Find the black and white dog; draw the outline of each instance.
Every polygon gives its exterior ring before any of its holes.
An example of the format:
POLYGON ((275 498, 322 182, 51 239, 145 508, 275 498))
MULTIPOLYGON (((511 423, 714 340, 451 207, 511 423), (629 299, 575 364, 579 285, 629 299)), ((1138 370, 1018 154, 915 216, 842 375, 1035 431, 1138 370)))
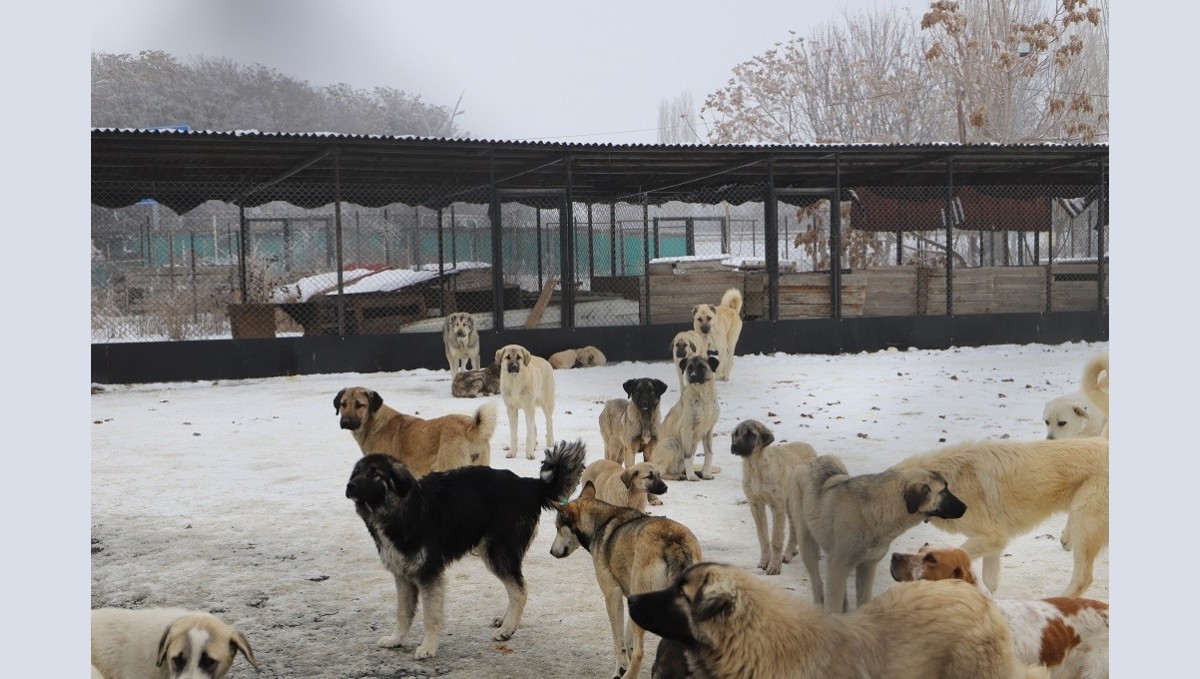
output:
POLYGON ((381 454, 364 455, 355 465, 345 490, 376 544, 382 563, 394 575, 397 595, 395 629, 377 642, 382 647, 398 647, 409 630, 419 599, 424 601, 424 637, 415 652, 416 660, 435 656, 444 619, 446 566, 478 546, 487 568, 503 582, 509 599, 505 613, 491 622, 499 629, 493 638, 498 641, 511 638, 517 627, 527 598, 521 565, 543 510, 571 496, 584 470, 585 448, 583 442, 560 442, 546 452, 538 478, 523 478, 507 470, 476 466, 431 473, 417 479, 395 458, 381 454))

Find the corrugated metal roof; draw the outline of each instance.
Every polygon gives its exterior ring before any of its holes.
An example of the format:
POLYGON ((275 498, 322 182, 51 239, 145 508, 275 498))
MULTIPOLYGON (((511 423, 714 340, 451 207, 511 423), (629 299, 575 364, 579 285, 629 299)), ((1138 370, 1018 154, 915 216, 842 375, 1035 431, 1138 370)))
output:
POLYGON ((336 152, 341 200, 371 207, 399 203, 439 207, 460 200, 464 191, 483 196, 494 178, 499 188, 548 191, 566 188, 568 168, 574 201, 587 202, 645 199, 656 202, 682 196, 694 202, 743 202, 749 194, 743 187, 765 185, 768 165, 777 188, 829 188, 840 177, 842 187, 945 186, 948 160, 953 162, 954 181, 958 184, 1044 186, 1051 194, 1056 186, 1097 184, 1108 166, 1108 144, 950 144, 664 145, 430 138, 309 132, 128 130, 97 127, 91 131, 93 204, 118 208, 150 197, 182 213, 209 199, 251 206, 278 199, 311 209, 334 201, 334 156, 336 152))

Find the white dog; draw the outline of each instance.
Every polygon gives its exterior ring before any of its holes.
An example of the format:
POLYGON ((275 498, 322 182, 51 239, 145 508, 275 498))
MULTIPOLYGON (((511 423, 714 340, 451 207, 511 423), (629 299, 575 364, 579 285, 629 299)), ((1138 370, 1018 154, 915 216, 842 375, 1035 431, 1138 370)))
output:
POLYGON ((179 608, 155 608, 132 610, 113 608, 102 608, 91 611, 91 652, 92 674, 108 679, 220 679, 229 671, 236 651, 240 650, 255 669, 259 669, 248 641, 238 630, 211 614, 179 608))
POLYGON ((526 457, 534 460, 537 439, 534 412, 538 407, 543 411, 546 421, 546 447, 554 447, 553 424, 553 414, 555 391, 553 368, 547 360, 533 355, 523 347, 511 343, 497 351, 494 359, 500 366, 500 391, 507 410, 510 429, 510 448, 506 457, 515 457, 517 449, 517 428, 518 410, 525 410, 526 419, 526 457))
POLYGON ((1084 367, 1081 390, 1051 400, 1046 404, 1043 414, 1048 439, 1080 438, 1107 435, 1108 423, 1108 404, 1109 390, 1108 355, 1104 354, 1093 357, 1084 367))

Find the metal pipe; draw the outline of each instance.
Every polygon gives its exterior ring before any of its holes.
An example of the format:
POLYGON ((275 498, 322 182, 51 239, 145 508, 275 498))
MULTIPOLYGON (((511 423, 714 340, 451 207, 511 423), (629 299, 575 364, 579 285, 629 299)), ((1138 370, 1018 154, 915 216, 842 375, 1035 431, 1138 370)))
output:
POLYGON ((773 158, 767 158, 766 190, 764 200, 764 226, 766 271, 768 278, 768 319, 772 321, 778 320, 779 290, 778 224, 778 197, 776 193, 773 158))
POLYGON ((830 201, 830 236, 831 258, 830 284, 831 292, 831 317, 835 319, 842 319, 841 288, 841 230, 840 207, 841 189, 840 154, 835 154, 835 182, 833 195, 830 201))
MULTIPOLYGON (((947 158, 947 192, 945 214, 946 241, 945 245, 946 275, 946 316, 953 316, 953 264, 952 249, 954 185, 953 180, 953 158, 947 158)), ((993 241, 993 258, 994 256, 994 239, 993 241)))
POLYGON ((336 304, 338 336, 345 337, 344 294, 343 227, 342 223, 340 185, 340 149, 335 146, 333 153, 335 229, 337 280, 337 300, 336 304))

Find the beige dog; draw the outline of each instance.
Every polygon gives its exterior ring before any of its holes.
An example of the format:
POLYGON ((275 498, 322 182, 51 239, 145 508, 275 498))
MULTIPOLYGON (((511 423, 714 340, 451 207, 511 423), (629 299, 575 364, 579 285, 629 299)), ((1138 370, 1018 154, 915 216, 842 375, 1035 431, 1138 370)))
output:
MULTIPOLYGON (((618 506, 631 508, 642 512, 646 511, 650 494, 663 494, 667 492, 667 487, 659 471, 653 464, 646 462, 638 463, 627 469, 619 463, 605 458, 591 463, 584 471, 581 481, 584 485, 590 481, 595 486, 597 499, 618 506)), ((660 500, 649 504, 661 504, 660 500)))
POLYGON ((681 391, 684 385, 684 373, 679 367, 679 362, 692 356, 707 356, 707 341, 704 335, 694 330, 679 331, 673 339, 670 346, 671 363, 674 365, 681 391))
POLYGON ((650 458, 670 478, 675 478, 674 471, 683 466, 684 478, 690 481, 713 478, 712 474, 720 470, 712 466, 712 445, 713 431, 719 416, 719 405, 717 400, 714 371, 719 367, 719 360, 713 357, 694 356, 679 362, 686 378, 680 399, 665 416, 660 431, 660 445, 656 446, 650 458), (705 451, 705 461, 698 478, 694 468, 694 456, 697 445, 702 443, 705 451), (675 439, 679 441, 678 447, 661 445, 665 439, 675 439))
POLYGON ((1093 436, 1107 436, 1108 426, 1108 355, 1093 356, 1085 366, 1081 389, 1073 393, 1053 399, 1047 403, 1043 413, 1048 439, 1081 438, 1093 436))
POLYGON ((963 516, 969 507, 952 493, 946 481, 938 473, 917 467, 851 477, 839 457, 825 454, 803 464, 795 474, 794 493, 790 505, 800 544, 800 551, 811 581, 814 602, 828 612, 848 611, 847 578, 854 571, 857 603, 860 608, 871 599, 876 568, 897 536, 931 517, 953 520, 963 516), (826 582, 822 584, 818 561, 822 550, 826 553, 826 582))
POLYGON ((993 593, 998 589, 1000 557, 1009 540, 1027 532, 1057 512, 1068 512, 1067 527, 1063 533, 1064 547, 1074 551, 1074 571, 1062 596, 1080 597, 1092 583, 1095 558, 1108 543, 1109 507, 1108 439, 1098 437, 1079 439, 1045 440, 1031 442, 985 441, 948 446, 932 452, 911 456, 891 467, 895 470, 919 468, 939 473, 970 509, 961 519, 950 521, 934 518, 931 523, 944 530, 969 536, 961 547, 974 558, 983 558, 982 580, 993 593))
POLYGON ((517 428, 518 410, 524 410, 526 422, 526 457, 534 460, 537 441, 534 410, 541 408, 546 420, 546 446, 552 448, 554 444, 553 431, 553 414, 555 391, 553 369, 548 361, 531 353, 520 345, 510 344, 496 351, 495 360, 500 366, 500 392, 507 410, 510 430, 510 447, 506 457, 516 457, 518 439, 517 428))
POLYGON ((735 288, 730 288, 724 293, 720 305, 700 304, 693 308, 693 329, 706 339, 707 350, 716 351, 720 365, 716 379, 727 381, 732 371, 736 346, 743 324, 740 314, 743 303, 742 293, 735 288))
POLYGON ((691 567, 666 589, 628 597, 630 617, 643 629, 683 644, 691 676, 718 679, 766 678, 777 679, 999 679, 1047 677, 1043 668, 1023 668, 1013 655, 1009 628, 993 602, 968 584, 958 581, 901 583, 849 615, 833 617, 823 613, 762 578, 732 566, 702 562, 691 567))
MULTIPOLYGON (((1033 601, 995 599, 996 605, 1009 623, 1015 655, 1019 661, 1031 665, 1040 664, 1049 668, 1053 679, 1107 679, 1109 675, 1109 604, 1098 600, 1072 597, 1055 597, 1033 601)), ((991 596, 975 576, 969 555, 960 548, 924 546, 915 554, 892 553, 890 572, 896 581, 959 579, 974 585, 986 596, 991 596)))
POLYGON ((603 593, 611 627, 616 665, 615 676, 631 679, 638 677, 643 656, 643 630, 631 620, 626 626, 623 597, 656 590, 668 586, 689 566, 701 559, 701 547, 695 535, 685 526, 664 517, 649 517, 628 507, 618 507, 597 499, 595 486, 585 482, 580 496, 561 507, 555 505, 557 533, 550 552, 557 558, 565 558, 581 545, 591 553, 598 583, 603 593))
POLYGON ((567 349, 551 355, 548 360, 554 369, 565 369, 602 366, 606 364, 606 357, 599 349, 593 346, 587 346, 579 349, 567 349))
POLYGON ((446 315, 443 325, 443 337, 446 355, 451 373, 452 378, 461 370, 468 369, 468 365, 472 365, 475 370, 481 369, 480 354, 480 344, 479 337, 473 317, 468 312, 457 312, 446 315))
POLYGON ((634 466, 637 452, 642 452, 645 459, 649 460, 659 437, 661 423, 660 406, 661 398, 668 386, 660 380, 652 378, 634 378, 624 381, 623 387, 629 399, 611 399, 607 401, 599 417, 599 426, 605 445, 605 458, 622 464, 628 469, 634 466))
POLYGON ((731 436, 731 453, 743 459, 743 488, 754 521, 760 548, 758 567, 770 575, 780 574, 781 563, 788 562, 798 552, 797 532, 788 512, 788 503, 792 495, 793 476, 802 464, 815 458, 817 454, 811 445, 801 442, 774 444, 774 434, 762 423, 753 419, 740 422, 734 429, 731 436), (771 510, 773 528, 768 540, 767 508, 771 510), (783 542, 785 524, 788 532, 788 543, 785 550, 783 542))
POLYGON ((496 426, 496 405, 490 402, 482 404, 473 416, 454 414, 428 419, 401 413, 383 403, 382 397, 375 391, 362 387, 349 387, 338 392, 333 401, 335 412, 339 415, 341 428, 351 431, 363 454, 384 453, 397 458, 406 465, 414 476, 419 477, 432 471, 443 471, 472 464, 486 466, 490 464, 490 440, 496 426))
POLYGON ((237 651, 241 652, 255 669, 259 669, 248 641, 238 630, 211 614, 179 608, 152 608, 133 610, 114 608, 100 608, 91 611, 91 660, 93 677, 98 673, 106 679, 220 679, 229 671, 237 651))

